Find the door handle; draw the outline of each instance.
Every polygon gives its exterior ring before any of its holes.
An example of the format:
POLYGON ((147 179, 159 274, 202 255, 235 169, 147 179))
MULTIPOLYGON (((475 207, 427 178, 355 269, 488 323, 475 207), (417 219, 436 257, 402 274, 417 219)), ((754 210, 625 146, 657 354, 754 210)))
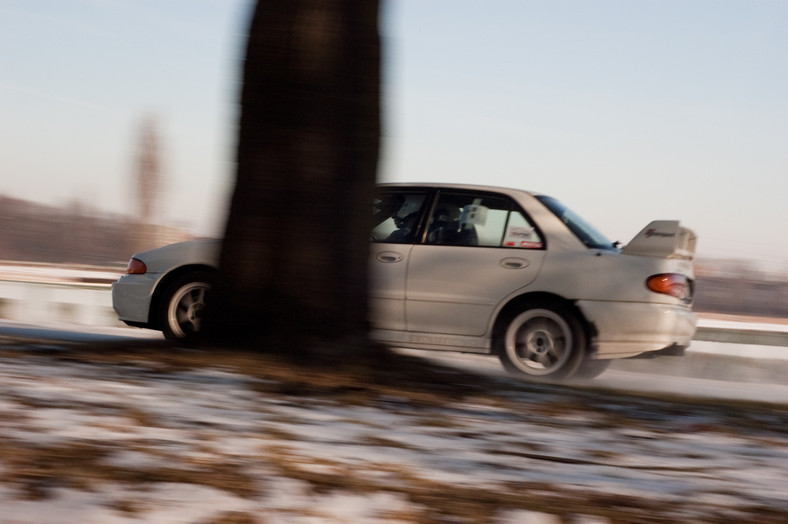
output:
POLYGON ((501 266, 506 269, 522 269, 528 267, 529 261, 526 259, 515 257, 508 257, 501 260, 500 263, 501 266))
POLYGON ((386 263, 393 263, 400 262, 404 257, 400 254, 395 252, 389 251, 383 251, 376 254, 376 259, 381 262, 386 263))

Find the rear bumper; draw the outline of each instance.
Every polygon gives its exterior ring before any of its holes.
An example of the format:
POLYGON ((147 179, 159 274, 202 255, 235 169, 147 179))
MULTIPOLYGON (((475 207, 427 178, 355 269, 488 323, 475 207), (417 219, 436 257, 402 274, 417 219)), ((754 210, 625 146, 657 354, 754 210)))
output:
POLYGON ((672 347, 685 348, 689 346, 696 329, 697 315, 685 306, 655 303, 640 303, 589 301, 580 301, 576 303, 589 322, 595 326, 597 333, 594 348, 596 358, 621 358, 637 356, 644 353, 665 350, 672 347))

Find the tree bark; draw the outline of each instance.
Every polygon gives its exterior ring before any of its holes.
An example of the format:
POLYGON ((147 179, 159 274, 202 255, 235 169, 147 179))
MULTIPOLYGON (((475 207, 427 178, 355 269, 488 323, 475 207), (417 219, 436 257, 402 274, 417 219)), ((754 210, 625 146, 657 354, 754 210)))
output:
POLYGON ((378 32, 379 0, 259 0, 251 23, 244 66, 237 159, 236 183, 226 226, 218 276, 206 326, 212 338, 229 343, 247 343, 263 337, 285 340, 307 336, 341 340, 366 340, 367 328, 367 271, 369 218, 378 162, 380 129, 380 44, 378 32))

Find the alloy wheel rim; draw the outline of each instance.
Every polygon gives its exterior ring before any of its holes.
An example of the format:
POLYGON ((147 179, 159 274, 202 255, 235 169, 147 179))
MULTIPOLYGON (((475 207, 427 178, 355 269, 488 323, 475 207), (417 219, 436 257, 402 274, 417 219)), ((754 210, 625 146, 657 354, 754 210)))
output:
POLYGON ((571 354, 573 342, 571 329, 565 319, 560 315, 550 310, 535 309, 526 311, 513 319, 506 333, 505 346, 509 359, 519 370, 527 374, 537 376, 545 376, 555 373, 565 365, 571 354))
POLYGON ((181 337, 198 332, 201 327, 204 316, 205 304, 205 295, 208 288, 206 284, 198 282, 194 282, 181 287, 175 294, 170 302, 167 319, 170 327, 174 335, 181 337))

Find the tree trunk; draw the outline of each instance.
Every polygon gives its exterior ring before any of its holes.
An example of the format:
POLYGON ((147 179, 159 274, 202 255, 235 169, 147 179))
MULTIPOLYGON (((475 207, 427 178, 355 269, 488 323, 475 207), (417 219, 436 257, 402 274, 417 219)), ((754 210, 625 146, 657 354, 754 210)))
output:
POLYGON ((369 217, 377 169, 380 129, 380 45, 378 33, 379 0, 259 0, 251 23, 243 75, 236 183, 225 233, 218 278, 206 328, 214 340, 230 343, 247 343, 263 337, 287 342, 304 336, 353 341, 367 340, 367 272, 369 217))

